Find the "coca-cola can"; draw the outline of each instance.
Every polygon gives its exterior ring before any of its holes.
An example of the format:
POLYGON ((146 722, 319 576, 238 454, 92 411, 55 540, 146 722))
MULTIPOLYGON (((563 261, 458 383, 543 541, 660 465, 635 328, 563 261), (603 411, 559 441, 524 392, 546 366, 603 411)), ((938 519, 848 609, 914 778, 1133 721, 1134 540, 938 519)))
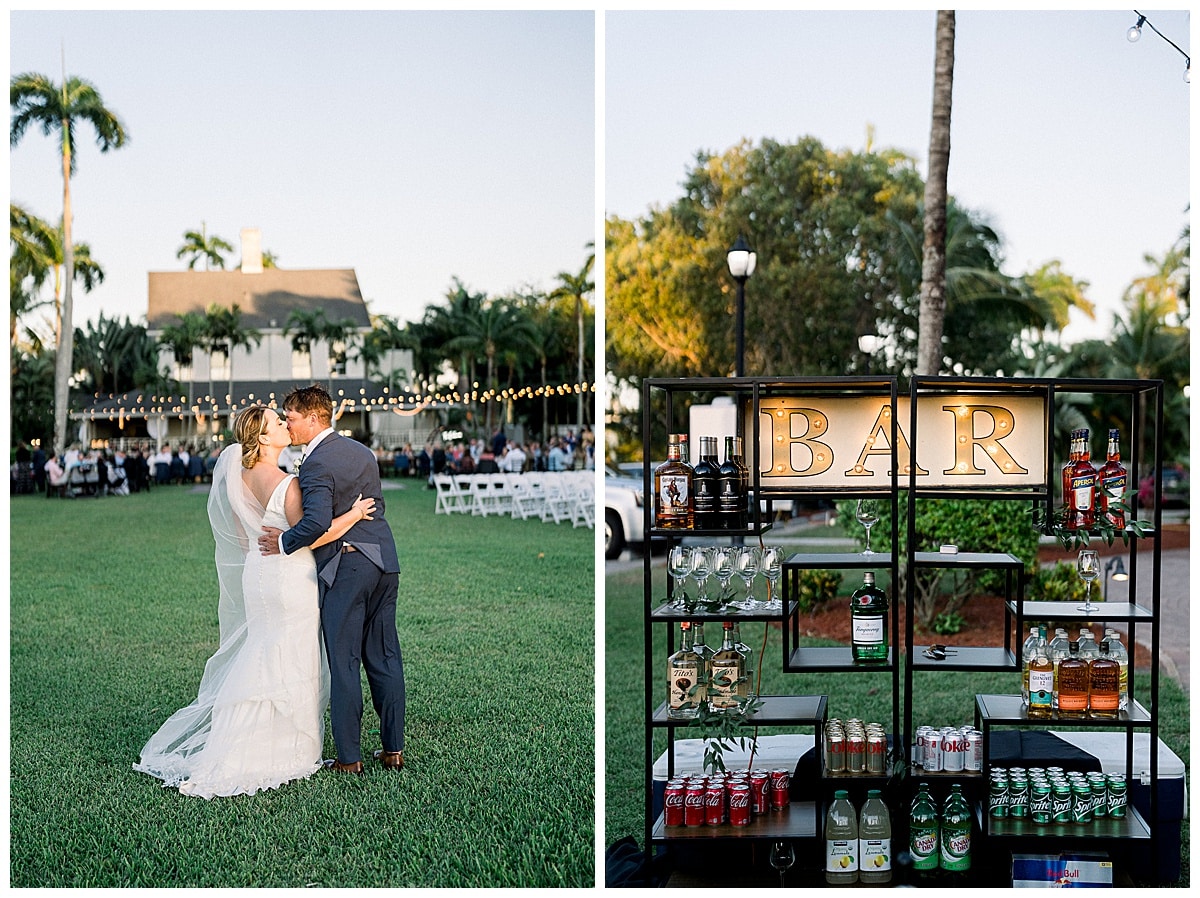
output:
POLYGON ((783 769, 776 769, 771 771, 771 807, 775 810, 782 810, 787 808, 790 802, 789 794, 790 784, 790 771, 783 769))
POLYGON ((846 739, 844 734, 839 731, 826 731, 825 742, 825 766, 827 772, 836 773, 844 772, 846 768, 846 739))
POLYGON ((764 772, 752 773, 750 778, 751 800, 751 807, 754 815, 766 814, 770 807, 771 799, 771 778, 769 774, 764 772))
POLYGON ((705 823, 711 826, 719 826, 725 822, 725 789, 724 784, 710 784, 705 791, 705 806, 706 810, 705 823))
POLYGON ((856 733, 848 733, 846 739, 846 772, 853 774, 862 774, 865 769, 866 739, 865 735, 856 733))
POLYGON ((922 748, 922 769, 926 772, 940 772, 942 768, 941 743, 941 735, 938 731, 931 729, 920 737, 922 748))
POLYGON ((867 737, 865 766, 867 775, 883 775, 886 771, 887 745, 887 738, 885 734, 872 733, 867 737))
POLYGON ((664 800, 665 826, 684 826, 684 810, 687 785, 681 780, 671 780, 666 787, 664 800))
POLYGON ((983 735, 981 731, 973 730, 966 734, 966 750, 964 770, 971 772, 982 772, 983 766, 983 735))
POLYGON ((942 734, 941 741, 942 769, 946 772, 962 772, 965 766, 966 750, 965 737, 956 732, 942 734))
POLYGON ((739 783, 732 786, 730 792, 729 799, 728 822, 733 826, 745 826, 750 824, 752 812, 751 805, 751 789, 748 785, 739 783))
POLYGON ((684 819, 684 826, 703 826, 706 818, 705 796, 706 786, 690 781, 685 794, 684 819))

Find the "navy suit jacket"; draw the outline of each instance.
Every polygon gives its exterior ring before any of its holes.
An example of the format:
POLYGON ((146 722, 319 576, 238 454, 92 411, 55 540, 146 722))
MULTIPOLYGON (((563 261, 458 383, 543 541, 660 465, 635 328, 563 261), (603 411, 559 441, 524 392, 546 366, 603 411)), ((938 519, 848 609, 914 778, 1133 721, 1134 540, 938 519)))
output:
POLYGON ((286 554, 311 544, 329 529, 334 517, 349 510, 359 495, 375 498, 375 509, 372 513, 373 520, 358 522, 341 538, 313 550, 320 579, 326 588, 333 584, 344 544, 349 544, 364 554, 384 573, 399 573, 399 566, 393 535, 384 517, 384 505, 376 456, 366 446, 335 433, 325 437, 304 460, 298 475, 302 496, 303 517, 297 524, 281 536, 282 546, 286 554))

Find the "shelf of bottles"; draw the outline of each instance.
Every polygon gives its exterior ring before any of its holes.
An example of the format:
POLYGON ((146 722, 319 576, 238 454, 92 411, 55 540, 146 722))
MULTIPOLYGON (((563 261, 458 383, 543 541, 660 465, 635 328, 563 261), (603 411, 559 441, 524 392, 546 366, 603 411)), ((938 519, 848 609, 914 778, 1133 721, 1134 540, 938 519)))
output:
POLYGON ((1151 726, 1154 717, 1138 702, 1131 698, 1127 708, 1116 712, 1117 716, 1105 718, 1084 715, 1077 717, 1065 716, 1053 710, 1049 716, 1031 716, 1021 695, 976 694, 976 724, 986 735, 991 727, 1000 725, 1011 726, 1021 725, 1065 727, 1110 728, 1139 728, 1151 726))

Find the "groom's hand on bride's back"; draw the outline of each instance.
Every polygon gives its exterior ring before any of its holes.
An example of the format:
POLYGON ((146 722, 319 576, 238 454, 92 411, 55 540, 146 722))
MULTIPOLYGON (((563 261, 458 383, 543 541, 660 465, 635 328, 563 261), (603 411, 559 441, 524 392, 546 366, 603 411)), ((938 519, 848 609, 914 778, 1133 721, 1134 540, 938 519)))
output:
POLYGON ((258 544, 263 555, 272 555, 280 553, 279 542, 279 537, 282 532, 279 528, 268 526, 263 526, 263 535, 258 538, 258 544))

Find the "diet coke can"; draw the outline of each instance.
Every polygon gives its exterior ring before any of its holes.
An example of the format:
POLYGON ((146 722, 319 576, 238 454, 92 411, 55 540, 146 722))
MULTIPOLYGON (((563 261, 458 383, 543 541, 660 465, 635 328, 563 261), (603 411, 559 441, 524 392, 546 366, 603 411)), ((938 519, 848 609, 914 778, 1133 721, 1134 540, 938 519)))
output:
POLYGON ((684 808, 687 785, 681 780, 673 780, 667 783, 664 800, 665 809, 665 825, 670 826, 684 826, 684 808))
POLYGON ((846 737, 841 731, 827 730, 825 738, 825 764, 826 772, 836 773, 845 772, 846 760, 845 754, 846 744, 846 737))
POLYGON ((725 789, 724 784, 710 784, 705 791, 706 824, 712 826, 719 826, 725 822, 725 789))
POLYGON ((964 770, 971 772, 982 772, 983 766, 983 733, 977 730, 973 730, 966 734, 966 752, 964 770))
POLYGON ((942 769, 946 772, 962 772, 965 766, 966 752, 966 745, 965 738, 959 733, 953 731, 942 735, 941 740, 942 769))
POLYGON ((941 737, 940 733, 931 729, 919 738, 922 746, 922 769, 926 772, 938 772, 942 771, 941 737))
POLYGON ((751 775, 750 780, 752 813, 757 816, 767 813, 770 807, 771 797, 771 779, 769 774, 764 772, 756 772, 751 775))
POLYGON ((887 742, 886 734, 880 733, 872 733, 867 736, 866 755, 866 772, 870 775, 882 775, 886 772, 887 742))
POLYGON ((751 787, 740 783, 732 786, 730 791, 729 802, 728 822, 734 826, 744 826, 749 825, 751 818, 751 787))
POLYGON ((775 810, 782 810, 787 808, 789 804, 790 771, 783 769, 776 769, 771 771, 771 807, 775 810))
POLYGON ((866 744, 865 734, 860 733, 848 733, 846 737, 846 772, 853 774, 864 774, 865 766, 866 744))
POLYGON ((700 826, 704 824, 706 815, 705 800, 706 786, 693 781, 689 783, 685 794, 684 821, 684 826, 700 826))

